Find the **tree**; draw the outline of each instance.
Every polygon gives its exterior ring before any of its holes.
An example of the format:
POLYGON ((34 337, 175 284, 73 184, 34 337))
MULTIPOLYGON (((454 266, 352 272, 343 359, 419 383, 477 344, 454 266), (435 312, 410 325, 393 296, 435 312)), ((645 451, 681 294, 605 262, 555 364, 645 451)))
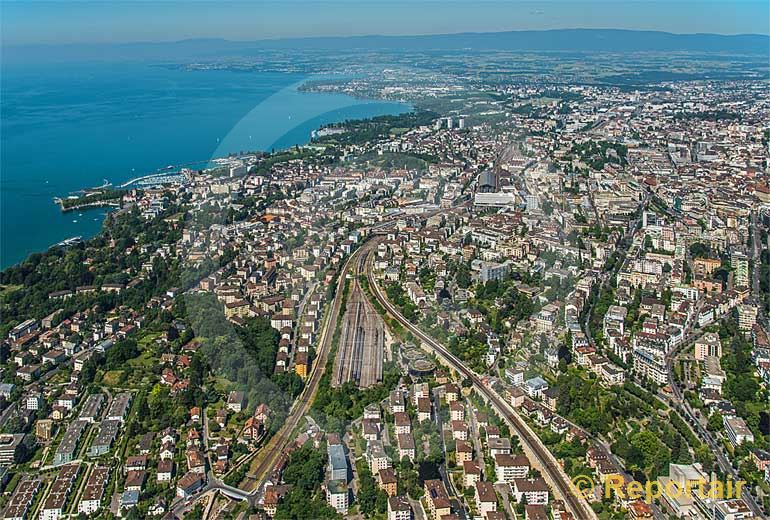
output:
POLYGON ((696 242, 690 245, 690 253, 692 257, 697 258, 704 258, 709 256, 710 250, 709 246, 700 242, 696 242))
POLYGON ((323 481, 325 458, 325 450, 314 450, 310 447, 306 445, 292 453, 284 473, 284 479, 287 484, 290 484, 301 490, 308 493, 323 481))
POLYGON ((471 279, 470 272, 467 266, 463 263, 458 265, 456 277, 457 284, 460 288, 467 289, 471 284, 471 279))
POLYGON ((718 412, 715 412, 710 415, 708 419, 707 426, 708 430, 713 432, 720 431, 723 427, 723 418, 722 414, 718 412))
POLYGON ((320 486, 324 478, 324 470, 326 458, 326 449, 316 450, 309 445, 305 445, 291 453, 284 474, 284 481, 292 487, 278 507, 275 517, 276 520, 309 520, 338 518, 336 511, 328 505, 324 499, 320 497, 320 486))

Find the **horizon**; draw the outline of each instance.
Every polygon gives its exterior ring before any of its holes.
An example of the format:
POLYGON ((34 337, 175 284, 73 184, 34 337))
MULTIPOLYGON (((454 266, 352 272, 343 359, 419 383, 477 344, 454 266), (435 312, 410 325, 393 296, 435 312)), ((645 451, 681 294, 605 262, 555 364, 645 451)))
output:
POLYGON ((167 2, 148 4, 137 2, 0 2, 2 13, 2 45, 8 47, 37 45, 163 43, 172 43, 190 40, 223 40, 237 42, 271 41, 316 38, 419 36, 575 29, 651 31, 681 35, 770 36, 770 5, 752 0, 704 1, 699 0, 614 2, 598 0, 576 2, 552 1, 487 0, 482 2, 419 0, 415 2, 385 2, 378 0, 361 4, 346 0, 290 0, 282 3, 270 2, 251 3, 167 2))
POLYGON ((86 41, 82 42, 56 43, 33 43, 5 44, 7 48, 24 47, 81 46, 100 46, 151 45, 178 44, 192 42, 224 42, 238 44, 245 44, 267 42, 278 42, 314 40, 354 39, 377 38, 424 38, 444 36, 487 35, 517 33, 533 33, 583 31, 609 31, 643 33, 654 33, 675 36, 714 36, 727 38, 740 37, 762 37, 770 39, 770 34, 754 33, 735 33, 693 32, 677 32, 658 30, 620 28, 616 27, 564 27, 548 29, 516 29, 496 31, 466 31, 435 33, 419 33, 389 34, 373 33, 349 35, 297 36, 288 37, 278 36, 245 40, 222 37, 194 37, 172 40, 134 40, 107 42, 86 41))

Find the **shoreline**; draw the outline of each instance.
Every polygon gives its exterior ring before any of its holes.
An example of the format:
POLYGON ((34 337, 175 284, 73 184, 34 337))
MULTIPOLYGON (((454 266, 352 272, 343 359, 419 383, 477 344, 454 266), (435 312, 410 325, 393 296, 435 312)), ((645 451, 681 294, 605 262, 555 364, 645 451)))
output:
MULTIPOLYGON (((391 105, 400 105, 400 110, 390 109, 382 110, 386 113, 395 114, 410 112, 414 110, 414 106, 410 103, 372 98, 366 98, 331 92, 316 92, 300 88, 305 82, 318 78, 315 76, 289 86, 284 90, 288 89, 299 95, 344 96, 349 97, 353 103, 323 112, 317 116, 305 120, 310 121, 326 115, 367 105, 373 105, 372 114, 364 117, 351 118, 341 115, 332 121, 327 121, 307 132, 297 145, 306 146, 312 142, 312 131, 327 126, 351 120, 360 120, 381 115, 375 108, 391 105)), ((31 255, 44 252, 57 245, 61 240, 73 235, 79 235, 86 241, 101 234, 105 217, 99 219, 99 229, 92 233, 78 229, 59 237, 50 245, 28 250, 17 260, 12 260, 6 265, 0 266, 0 272, 4 270, 27 260, 31 255)), ((62 202, 67 197, 55 197, 54 202, 58 205, 62 215, 77 211, 89 211, 107 207, 108 214, 120 207, 120 202, 114 202, 114 199, 79 204, 69 207, 64 207, 62 202)), ((218 153, 206 161, 195 161, 183 160, 181 165, 165 173, 163 167, 144 175, 134 176, 124 182, 118 182, 115 186, 121 189, 139 179, 172 173, 177 174, 184 165, 203 164, 219 158, 227 158, 227 154, 218 153)), ((271 138, 275 143, 300 128, 303 123, 299 123, 288 130, 277 128, 277 136, 271 138)), ((84 187, 74 191, 81 193, 105 187, 84 187)), ((287 145, 272 150, 268 149, 256 151, 267 152, 290 149, 292 145, 287 145)), ((221 138, 221 145, 224 145, 227 135, 221 138)))
POLYGON ((107 207, 116 208, 120 208, 120 202, 104 201, 96 201, 93 202, 66 207, 63 206, 59 203, 62 213, 68 213, 74 211, 86 209, 94 209, 107 207))

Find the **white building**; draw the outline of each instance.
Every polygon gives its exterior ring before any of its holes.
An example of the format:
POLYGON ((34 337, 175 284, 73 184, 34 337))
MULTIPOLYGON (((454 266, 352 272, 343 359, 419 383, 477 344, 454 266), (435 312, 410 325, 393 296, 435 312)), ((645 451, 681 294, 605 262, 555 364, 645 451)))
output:
POLYGON ((342 480, 332 480, 328 482, 327 489, 327 503, 339 513, 344 515, 347 514, 349 503, 349 499, 348 497, 349 493, 347 483, 342 480))
POLYGON ((412 516, 412 510, 408 499, 404 496, 394 496, 388 498, 388 520, 411 520, 412 516))

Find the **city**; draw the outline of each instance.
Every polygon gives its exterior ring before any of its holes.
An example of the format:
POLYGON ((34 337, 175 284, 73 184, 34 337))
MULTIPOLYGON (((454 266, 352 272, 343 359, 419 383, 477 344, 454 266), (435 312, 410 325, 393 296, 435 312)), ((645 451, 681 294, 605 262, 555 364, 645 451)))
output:
MULTIPOLYGON (((103 226, 95 237, 66 241, 4 269, 0 275, 0 509, 4 518, 375 519, 399 520, 740 519, 769 517, 770 509, 770 102, 766 64, 702 78, 588 81, 572 58, 550 58, 573 80, 561 81, 534 65, 528 76, 473 75, 478 62, 443 55, 428 69, 412 54, 413 67, 398 67, 381 57, 364 56, 347 64, 357 74, 308 81, 305 91, 410 103, 407 112, 316 125, 308 144, 270 151, 243 151, 120 184, 86 189, 74 197, 57 199, 62 211, 109 206, 103 226)), ((489 53, 482 68, 501 70, 509 55, 489 53)), ((637 57, 640 70, 657 60, 653 55, 637 57)), ((717 66, 694 58, 693 70, 717 66)))

